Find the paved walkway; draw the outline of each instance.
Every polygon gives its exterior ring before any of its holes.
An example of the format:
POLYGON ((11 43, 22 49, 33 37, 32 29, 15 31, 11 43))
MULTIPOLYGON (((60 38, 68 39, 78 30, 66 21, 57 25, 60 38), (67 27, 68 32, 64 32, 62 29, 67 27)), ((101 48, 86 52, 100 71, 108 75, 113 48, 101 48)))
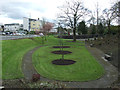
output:
POLYGON ((32 55, 34 51, 41 47, 40 45, 39 47, 37 47, 29 51, 24 55, 22 65, 22 70, 26 79, 31 80, 32 79, 32 75, 36 73, 37 73, 35 69, 34 68, 33 64, 32 63, 32 55))
MULTIPOLYGON (((104 68, 106 71, 105 75, 99 79, 91 81, 85 82, 63 82, 61 83, 66 84, 67 87, 72 88, 105 88, 110 86, 108 85, 110 85, 115 81, 117 80, 118 72, 116 68, 111 64, 107 61, 105 61, 101 58, 104 54, 103 52, 97 49, 92 47, 92 48, 86 45, 86 47, 91 53, 98 61, 104 68)), ((22 69, 26 79, 31 80, 33 74, 36 73, 37 73, 32 64, 32 55, 34 51, 41 47, 41 46, 35 48, 34 49, 29 51, 24 55, 23 60, 22 69)), ((47 81, 51 82, 56 80, 52 80, 42 77, 40 77, 40 80, 43 81, 47 81)))

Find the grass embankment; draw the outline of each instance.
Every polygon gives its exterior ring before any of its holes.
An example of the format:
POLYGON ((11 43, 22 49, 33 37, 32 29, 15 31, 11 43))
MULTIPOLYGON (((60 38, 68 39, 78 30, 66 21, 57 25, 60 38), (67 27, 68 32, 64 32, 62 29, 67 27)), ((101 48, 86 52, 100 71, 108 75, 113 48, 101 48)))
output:
POLYGON ((5 79, 12 79, 19 78, 23 77, 23 74, 21 69, 22 59, 25 53, 30 50, 37 46, 41 45, 41 38, 37 37, 39 38, 35 37, 37 38, 34 38, 34 40, 30 39, 26 39, 12 40, 3 40, 2 43, 2 78, 5 79))
POLYGON ((52 79, 66 81, 85 81, 94 80, 100 78, 104 73, 104 69, 88 51, 85 46, 85 43, 83 41, 71 42, 66 42, 69 40, 63 40, 64 44, 69 46, 72 48, 64 48, 64 50, 68 50, 72 52, 71 54, 67 55, 65 55, 65 59, 69 59, 77 61, 76 62, 75 64, 63 66, 58 65, 54 65, 50 62, 56 59, 60 59, 61 57, 61 55, 57 55, 50 52, 56 50, 60 50, 61 49, 52 48, 52 46, 59 45, 59 40, 55 39, 57 38, 49 37, 47 44, 50 46, 45 46, 40 48, 36 51, 34 53, 32 57, 33 63, 37 71, 44 77, 46 77, 52 79))

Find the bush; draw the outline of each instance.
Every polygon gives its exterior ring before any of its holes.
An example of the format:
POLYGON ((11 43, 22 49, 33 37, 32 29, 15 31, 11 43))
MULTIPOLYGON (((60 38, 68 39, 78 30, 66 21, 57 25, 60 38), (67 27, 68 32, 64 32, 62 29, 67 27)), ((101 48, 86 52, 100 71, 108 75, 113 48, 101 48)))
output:
POLYGON ((33 74, 32 79, 33 82, 37 82, 40 78, 40 74, 33 74))
POLYGON ((35 31, 30 31, 29 34, 35 34, 35 31))

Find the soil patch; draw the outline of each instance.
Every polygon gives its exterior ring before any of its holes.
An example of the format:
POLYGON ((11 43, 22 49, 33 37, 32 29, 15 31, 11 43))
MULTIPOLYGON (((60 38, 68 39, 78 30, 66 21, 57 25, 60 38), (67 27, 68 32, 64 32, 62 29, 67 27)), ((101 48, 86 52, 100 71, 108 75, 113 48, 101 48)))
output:
POLYGON ((52 51, 52 53, 57 54, 68 54, 73 53, 69 51, 65 51, 59 50, 57 51, 52 51))
POLYGON ((58 60, 54 60, 53 59, 52 64, 59 65, 70 65, 75 63, 77 61, 65 59, 56 59, 58 60))
POLYGON ((53 48, 70 48, 70 46, 53 46, 53 48))

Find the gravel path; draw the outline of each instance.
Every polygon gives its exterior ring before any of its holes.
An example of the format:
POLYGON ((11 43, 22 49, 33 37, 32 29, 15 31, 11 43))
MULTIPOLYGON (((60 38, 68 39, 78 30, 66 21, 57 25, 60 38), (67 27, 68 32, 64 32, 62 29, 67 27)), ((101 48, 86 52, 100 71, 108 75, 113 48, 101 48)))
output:
MULTIPOLYGON (((115 67, 107 61, 106 61, 101 58, 104 54, 103 52, 96 48, 90 47, 86 45, 86 47, 91 53, 98 61, 104 68, 106 71, 104 76, 99 79, 91 81, 85 82, 62 82, 64 85, 65 83, 68 88, 105 88, 110 86, 113 82, 117 80, 118 75, 118 71, 117 71, 116 67, 115 67)), ((33 74, 36 73, 37 73, 32 64, 32 55, 34 51, 41 47, 41 46, 35 48, 34 49, 29 51, 24 55, 23 60, 22 68, 24 75, 26 79, 31 80, 33 74)), ((52 82, 56 80, 52 80, 42 77, 41 75, 40 80, 43 81, 47 81, 52 82)))

